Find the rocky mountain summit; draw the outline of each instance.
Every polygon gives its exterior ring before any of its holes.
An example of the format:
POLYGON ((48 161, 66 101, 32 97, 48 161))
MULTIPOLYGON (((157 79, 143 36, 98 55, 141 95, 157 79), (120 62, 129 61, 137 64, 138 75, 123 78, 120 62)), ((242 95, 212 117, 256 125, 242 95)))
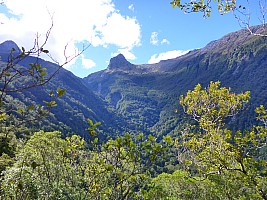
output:
POLYGON ((6 41, 0 44, 0 53, 10 53, 13 48, 14 52, 15 53, 20 53, 21 51, 17 44, 13 41, 9 40, 7 41, 6 41))
POLYGON ((134 69, 134 65, 130 63, 130 62, 126 60, 123 54, 118 54, 118 55, 110 59, 110 62, 107 69, 111 71, 114 70, 129 70, 134 69))
MULTIPOLYGON (((46 91, 60 87, 67 90, 66 95, 58 102, 58 106, 53 109, 53 117, 47 122, 58 128, 57 124, 63 124, 69 132, 75 132, 81 135, 86 135, 86 119, 90 117, 94 121, 102 121, 102 129, 108 134, 126 131, 135 132, 167 134, 177 132, 183 123, 189 120, 184 114, 179 104, 179 97, 195 87, 199 83, 205 87, 212 81, 221 81, 222 87, 231 87, 233 92, 251 91, 251 101, 243 112, 238 121, 231 119, 228 125, 235 129, 244 129, 255 123, 255 107, 262 104, 267 106, 266 98, 267 94, 267 37, 252 36, 245 30, 241 30, 225 36, 208 44, 204 48, 193 50, 182 56, 173 59, 165 60, 155 64, 133 64, 126 60, 124 56, 120 54, 111 59, 106 69, 89 75, 82 79, 77 77, 65 69, 61 69, 58 75, 45 87, 28 91, 16 96, 21 101, 31 100, 41 104, 46 91)), ((12 48, 19 50, 18 46, 13 41, 6 41, 0 45, 1 62, 7 62, 6 57, 12 48)), ((56 68, 55 64, 40 59, 41 64, 48 69, 56 68)), ((33 61, 33 57, 29 57, 19 64, 26 66, 33 61)), ((261 31, 255 27, 255 31, 261 31)))
MULTIPOLYGON (((206 45, 204 48, 193 50, 182 56, 172 59, 167 60, 154 64, 146 64, 134 65, 130 63, 121 55, 111 59, 111 63, 107 69, 90 75, 83 79, 88 87, 94 91, 108 103, 121 119, 125 119, 135 130, 158 132, 165 134, 177 130, 182 122, 187 120, 179 104, 179 96, 185 94, 187 90, 191 90, 199 83, 205 87, 212 81, 221 81, 222 86, 232 88, 233 92, 237 93, 247 91, 251 91, 251 102, 245 110, 242 116, 248 116, 238 121, 232 120, 230 126, 240 129, 246 128, 255 122, 255 117, 254 108, 261 104, 266 105, 267 87, 267 51, 267 38, 252 35, 246 30, 241 30, 236 32, 230 33, 223 37, 206 45), (120 70, 114 70, 110 73, 110 67, 118 69, 125 69, 122 74, 120 70), (182 111, 177 113, 175 110, 182 111), (129 66, 125 68, 122 66, 129 66)), ((254 26, 253 30, 260 32, 260 28, 254 26)))

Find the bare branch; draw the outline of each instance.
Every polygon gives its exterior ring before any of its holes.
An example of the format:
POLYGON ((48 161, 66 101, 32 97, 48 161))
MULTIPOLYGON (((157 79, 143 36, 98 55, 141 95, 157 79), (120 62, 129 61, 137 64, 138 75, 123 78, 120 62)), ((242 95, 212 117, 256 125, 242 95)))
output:
POLYGON ((266 0, 260 0, 259 3, 260 11, 262 18, 261 20, 259 17, 259 20, 261 21, 261 25, 262 23, 264 27, 266 23, 265 16, 267 12, 267 5, 266 0))
MULTIPOLYGON (((71 55, 67 57, 66 50, 67 52, 68 43, 65 47, 64 54, 65 59, 61 64, 57 62, 45 47, 47 45, 52 29, 54 25, 53 20, 53 15, 50 14, 51 24, 47 31, 45 35, 44 41, 40 42, 41 38, 41 35, 37 33, 35 38, 33 47, 27 51, 22 47, 18 52, 17 49, 12 49, 5 59, 7 63, 1 62, 0 69, 0 113, 2 114, 7 113, 7 115, 17 113, 20 115, 17 111, 18 108, 14 108, 12 105, 7 108, 6 106, 8 94, 13 93, 20 92, 31 88, 35 88, 46 84, 59 73, 60 69, 83 53, 91 44, 84 45, 81 50, 77 50, 71 55), (47 56, 55 63, 53 67, 46 71, 46 66, 41 66, 42 61, 41 58, 44 54, 47 56), (19 65, 22 61, 26 62, 29 57, 34 58, 29 65, 19 65)), ((9 127, 18 127, 25 124, 35 121, 47 116, 50 112, 49 101, 48 106, 44 105, 44 107, 37 108, 33 111, 34 110, 27 110, 27 107, 22 105, 23 114, 27 114, 26 118, 23 118, 23 115, 19 116, 15 124, 9 127), (36 114, 28 113, 28 111, 32 112, 36 111, 36 114), (28 115, 31 116, 28 119, 28 115)), ((6 124, 10 123, 9 118, 1 121, 0 126, 2 129, 6 127, 6 124)), ((53 106, 51 103, 51 107, 53 106)))
POLYGON ((251 23, 252 14, 251 9, 251 5, 250 0, 246 0, 247 6, 240 6, 233 10, 233 14, 235 18, 238 22, 240 26, 241 27, 247 29, 250 34, 255 36, 259 36, 266 37, 267 35, 266 31, 267 31, 265 26, 266 22, 265 17, 267 10, 266 4, 266 0, 259 0, 259 8, 258 6, 260 16, 258 18, 260 22, 261 26, 261 29, 256 31, 254 30, 253 29, 251 23))

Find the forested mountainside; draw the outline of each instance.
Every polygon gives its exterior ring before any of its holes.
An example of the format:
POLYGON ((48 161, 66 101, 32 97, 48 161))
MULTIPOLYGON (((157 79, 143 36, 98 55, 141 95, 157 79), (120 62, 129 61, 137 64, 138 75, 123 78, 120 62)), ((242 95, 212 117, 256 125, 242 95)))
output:
MULTIPOLYGON (((179 96, 194 88, 195 85, 199 83, 206 87, 210 81, 221 81, 221 85, 227 87, 231 88, 233 92, 238 92, 251 91, 251 100, 241 114, 239 120, 232 119, 229 123, 232 128, 237 129, 244 129, 250 127, 255 121, 254 108, 261 104, 266 105, 267 85, 267 38, 252 35, 245 29, 229 34, 216 41, 213 41, 203 48, 194 50, 178 58, 167 60, 154 64, 135 65, 128 62, 121 54, 116 57, 111 59, 109 65, 106 70, 91 74, 84 79, 87 86, 107 102, 110 110, 114 112, 121 118, 126 120, 128 129, 149 132, 155 132, 165 134, 169 133, 179 128, 180 124, 188 120, 183 113, 182 109, 179 105, 179 96)), ((255 32, 261 32, 260 27, 254 27, 255 32)))
MULTIPOLYGON (((267 41, 266 37, 256 37, 243 30, 227 35, 208 44, 205 48, 194 50, 183 56, 150 65, 133 65, 121 54, 111 59, 107 69, 90 75, 82 80, 65 69, 58 70, 60 66, 29 55, 12 41, 8 41, 0 45, 1 66, 0 99, 0 199, 163 199, 267 199, 267 128, 266 91, 266 59, 267 41), (52 77, 45 83, 45 77, 52 77)), ((39 49, 46 54, 49 50, 39 49)), ((254 31, 260 31, 258 26, 254 31)))
MULTIPOLYGON (((58 87, 67 91, 64 96, 56 100, 57 105, 51 109, 51 114, 46 118, 39 120, 35 123, 28 124, 27 126, 35 130, 39 130, 41 129, 46 131, 53 130, 57 130, 62 131, 65 135, 75 133, 88 138, 88 132, 87 130, 88 126, 87 119, 89 118, 95 122, 98 121, 102 123, 100 128, 103 134, 114 131, 116 130, 112 130, 113 126, 118 127, 116 123, 116 116, 114 115, 106 109, 107 105, 102 99, 97 96, 86 86, 81 78, 77 77, 70 72, 62 68, 58 72, 48 83, 42 86, 32 88, 19 92, 9 93, 10 97, 10 103, 14 106, 22 104, 27 106, 33 104, 37 104, 44 105, 44 101, 49 101, 50 97, 49 95, 50 91, 56 91, 58 87)), ((22 59, 18 64, 24 67, 30 65, 28 64, 38 62, 44 69, 45 67, 48 74, 45 76, 49 76, 57 70, 59 66, 53 63, 45 61, 41 59, 29 56, 22 59)), ((1 66, 6 64, 10 58, 10 49, 19 49, 15 43, 11 41, 6 41, 0 45, 1 66)), ((16 81, 27 82, 27 77, 22 77, 24 78, 16 81)))
MULTIPOLYGON (((153 64, 143 64, 137 65, 129 63, 121 54, 111 59, 107 69, 91 74, 83 79, 77 77, 65 69, 61 69, 58 73, 47 85, 12 94, 14 99, 27 105, 31 102, 41 103, 49 97, 49 90, 55 90, 59 87, 67 90, 65 95, 57 101, 57 106, 53 108, 50 117, 31 126, 37 129, 50 130, 59 130, 67 134, 74 132, 81 135, 86 135, 87 118, 103 123, 99 128, 106 134, 122 133, 126 131, 137 132, 167 134, 179 129, 182 123, 191 119, 186 117, 179 103, 179 96, 194 88, 195 85, 199 83, 206 87, 210 81, 221 81, 222 86, 229 87, 235 92, 251 91, 251 101, 246 106, 237 120, 232 119, 229 123, 233 129, 244 129, 250 127, 255 121, 254 109, 261 104, 266 105, 267 83, 266 69, 267 61, 267 38, 254 36, 245 30, 241 30, 230 34, 210 43, 204 48, 193 50, 183 56, 153 64)), ((15 43, 9 41, 0 45, 1 64, 6 64, 11 48, 19 49, 15 43)), ((56 64, 39 59, 39 63, 51 73, 58 68, 56 64)), ((37 60, 33 57, 26 57, 18 65, 25 66, 37 60)), ((259 27, 254 27, 255 31, 261 31, 259 27)))

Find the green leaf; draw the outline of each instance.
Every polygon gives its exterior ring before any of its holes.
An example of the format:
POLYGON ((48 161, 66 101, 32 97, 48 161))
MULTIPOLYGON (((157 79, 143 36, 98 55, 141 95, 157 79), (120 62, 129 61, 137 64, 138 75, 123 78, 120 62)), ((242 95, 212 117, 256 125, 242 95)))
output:
POLYGON ((90 126, 92 127, 93 125, 93 121, 92 120, 88 118, 87 120, 90 126))
POLYGON ((168 136, 163 136, 164 141, 168 144, 171 144, 172 140, 171 136, 167 135, 168 136))
POLYGON ((110 164, 109 164, 105 166, 105 169, 108 171, 112 171, 114 167, 110 164))
POLYGON ((5 120, 7 117, 6 113, 1 113, 0 116, 0 121, 5 120))
POLYGON ((33 110, 35 106, 34 105, 30 105, 26 108, 29 110, 33 110))
POLYGON ((42 77, 43 77, 47 75, 47 72, 43 71, 40 73, 41 78, 42 77))
POLYGON ((55 107, 57 105, 55 101, 52 101, 48 102, 44 101, 44 103, 45 103, 47 107, 52 108, 50 107, 55 107))
POLYGON ((42 52, 47 54, 48 52, 49 54, 49 51, 44 49, 42 49, 42 52))
POLYGON ((49 96, 53 96, 54 94, 53 90, 52 92, 51 90, 49 93, 49 96))
POLYGON ((58 88, 57 91, 57 96, 59 97, 63 96, 66 92, 66 90, 64 89, 58 88))
POLYGON ((98 142, 98 138, 95 138, 93 142, 96 143, 98 142))
POLYGON ((149 133, 148 138, 150 141, 155 141, 157 139, 155 137, 150 134, 149 133))

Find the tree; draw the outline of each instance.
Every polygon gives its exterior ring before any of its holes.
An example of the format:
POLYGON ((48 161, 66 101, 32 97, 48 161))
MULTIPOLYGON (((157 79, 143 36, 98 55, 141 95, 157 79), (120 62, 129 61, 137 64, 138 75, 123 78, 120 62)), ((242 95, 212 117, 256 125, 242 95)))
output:
MULTIPOLYGON (((1 181, 1 190, 0 197, 4 199, 128 199, 142 197, 141 191, 148 183, 150 176, 143 159, 146 154, 150 160, 154 160, 158 155, 162 155, 166 149, 167 143, 160 144, 156 142, 154 137, 150 136, 146 140, 142 134, 136 137, 132 137, 129 133, 114 140, 110 139, 105 145, 97 145, 97 140, 92 141, 95 147, 91 150, 86 148, 87 144, 80 136, 74 135, 62 140, 60 132, 47 132, 41 131, 36 133, 23 145, 18 150, 15 164, 4 172, 1 181)), ((164 140, 169 141, 168 136, 164 140)), ((89 131, 92 131, 91 126, 89 131)))
MULTIPOLYGON (((37 34, 33 47, 29 50, 17 47, 16 44, 12 44, 13 48, 10 49, 10 52, 5 53, 1 58, 0 65, 0 164, 0 172, 5 168, 6 164, 1 163, 10 163, 14 156, 14 152, 17 144, 17 137, 22 135, 21 133, 29 134, 26 126, 33 122, 38 121, 48 116, 52 108, 56 106, 56 101, 59 97, 63 96, 66 91, 58 87, 55 91, 51 91, 47 94, 48 98, 41 104, 38 104, 30 102, 23 102, 19 101, 14 97, 17 95, 21 95, 21 92, 31 89, 38 89, 39 87, 49 83, 57 74, 62 67, 81 54, 88 46, 85 47, 80 51, 70 57, 64 51, 65 59, 62 64, 57 63, 53 69, 48 69, 40 64, 42 63, 41 57, 46 54, 54 63, 56 61, 45 47, 49 38, 53 25, 53 20, 51 16, 51 25, 46 34, 45 40, 42 42, 39 41, 39 35, 37 34)), ((66 44, 65 50, 66 52, 67 45, 66 44)))
POLYGON ((211 82, 209 86, 204 90, 199 83, 192 92, 190 89, 184 97, 183 94, 180 98, 180 103, 183 107, 185 113, 193 116, 193 119, 199 122, 200 127, 207 132, 214 129, 221 129, 224 125, 224 121, 228 117, 234 116, 243 108, 244 104, 248 102, 250 97, 250 93, 248 92, 242 93, 237 95, 233 93, 231 93, 230 89, 224 88, 220 88, 220 82, 211 82))
MULTIPOLYGON (((224 123, 225 118, 235 115, 249 100, 249 92, 238 94, 231 93, 229 88, 219 88, 220 82, 212 82, 205 90, 198 84, 193 91, 189 91, 186 95, 180 97, 180 102, 187 114, 192 115, 194 120, 198 122, 200 131, 196 133, 191 133, 188 129, 177 141, 177 145, 187 157, 180 155, 180 162, 184 164, 193 176, 197 176, 203 179, 207 179, 216 184, 216 188, 222 185, 229 198, 267 199, 267 190, 266 186, 267 182, 266 174, 267 166, 267 154, 266 147, 267 129, 263 126, 255 126, 250 130, 242 132, 241 131, 233 132, 225 128, 224 123)), ((259 115, 258 120, 266 120, 266 111, 262 105, 255 110, 259 115)))
MULTIPOLYGON (((202 12, 204 16, 209 17, 212 11, 213 7, 213 1, 211 0, 205 0, 188 1, 174 0, 170 3, 173 7, 177 7, 184 11, 185 13, 198 12, 202 12)), ((217 8, 219 12, 223 14, 228 12, 233 11, 236 9, 236 2, 235 0, 231 1, 223 0, 224 1, 218 0, 214 0, 214 3, 217 4, 218 8, 217 8)))
POLYGON ((171 4, 173 8, 177 7, 186 13, 198 12, 202 12, 204 17, 210 17, 213 10, 217 10, 222 15, 230 12, 234 14, 235 19, 239 22, 240 26, 246 28, 251 34, 261 36, 267 36, 266 29, 266 21, 265 17, 267 10, 267 5, 266 0, 258 0, 257 4, 258 4, 257 10, 255 15, 255 11, 251 11, 253 7, 250 5, 255 5, 255 0, 238 1, 234 0, 213 0, 215 1, 209 0, 196 0, 192 1, 184 0, 172 0, 171 4), (262 29, 259 31, 255 31, 251 26, 251 22, 252 18, 259 20, 262 29))
MULTIPOLYGON (((11 198, 18 199, 36 199, 40 198, 47 199, 54 199, 69 198, 73 199, 82 198, 91 189, 90 185, 84 183, 84 181, 87 177, 81 173, 85 173, 86 167, 88 163, 88 159, 85 159, 85 152, 83 151, 84 145, 84 140, 75 135, 69 138, 61 139, 59 132, 46 132, 41 131, 36 133, 27 141, 25 146, 22 146, 16 159, 16 163, 4 173, 2 184, 2 198, 7 199, 11 198), (85 185, 88 187, 85 191, 85 185)), ((87 183, 91 183, 89 179, 87 183)))

